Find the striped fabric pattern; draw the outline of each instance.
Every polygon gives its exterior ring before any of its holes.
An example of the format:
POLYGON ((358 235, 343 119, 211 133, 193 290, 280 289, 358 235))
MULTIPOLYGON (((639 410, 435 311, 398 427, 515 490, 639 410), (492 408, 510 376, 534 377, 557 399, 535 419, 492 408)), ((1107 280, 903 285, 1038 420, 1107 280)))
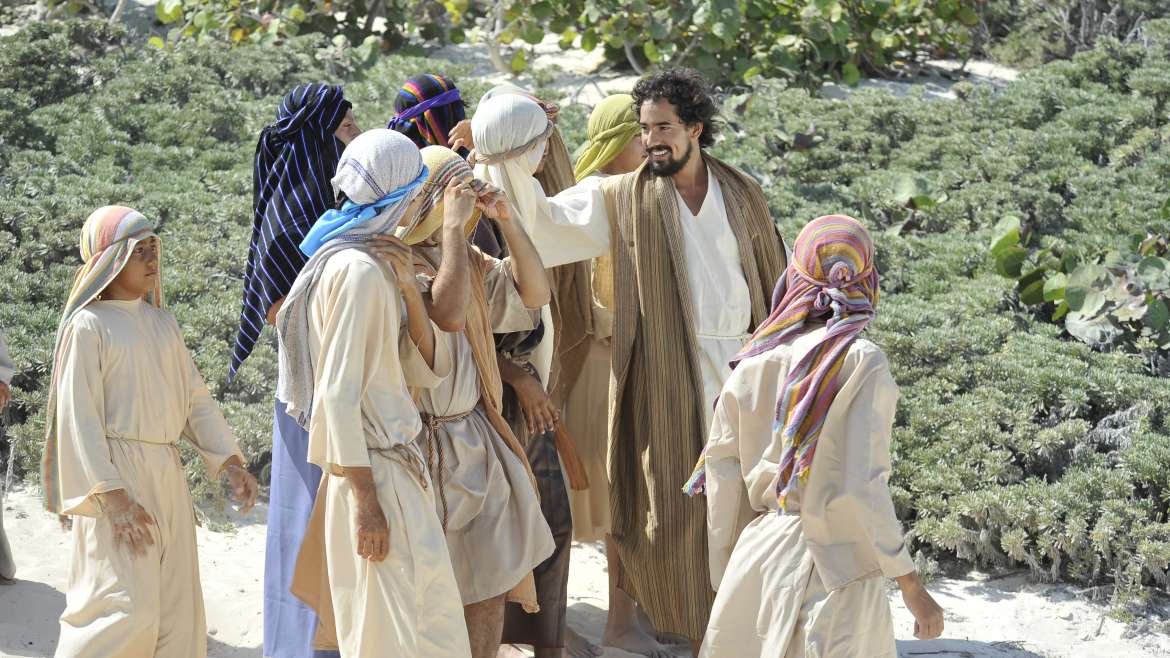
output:
MULTIPOLYGON (((427 240, 443 225, 443 201, 446 188, 452 181, 469 179, 474 176, 471 166, 454 151, 448 148, 436 145, 424 147, 420 151, 424 164, 429 172, 428 178, 423 184, 421 194, 423 198, 416 215, 407 226, 399 230, 401 237, 405 243, 412 246, 427 240)), ((466 230, 468 236, 473 231, 481 216, 480 210, 476 209, 468 219, 466 230)))
POLYGON ((268 310, 274 303, 287 295, 307 258, 299 249, 300 244, 318 217, 336 204, 331 182, 344 146, 333 134, 351 107, 340 86, 313 83, 297 86, 283 99, 275 122, 264 128, 257 143, 254 164, 254 218, 239 322, 228 378, 233 378, 243 362, 252 352, 264 326, 268 310))
MULTIPOLYGON (((872 319, 879 294, 878 273, 874 264, 874 246, 866 229, 857 220, 845 216, 833 215, 818 218, 807 225, 796 239, 792 260, 774 296, 780 297, 767 321, 761 325, 733 363, 768 351, 795 338, 810 320, 827 316, 825 338, 792 367, 781 387, 773 429, 781 434, 786 448, 779 467, 776 490, 781 509, 785 509, 788 492, 806 480, 812 464, 819 435, 829 408, 840 388, 839 372, 850 345, 872 319)), ((688 484, 688 494, 701 490, 703 458, 688 484)))
MULTIPOLYGON (((60 482, 57 472, 56 394, 60 369, 60 346, 68 337, 74 315, 97 298, 121 272, 139 242, 156 237, 153 224, 138 211, 122 206, 105 206, 93 212, 86 220, 81 231, 80 252, 83 262, 76 275, 67 300, 56 335, 46 416, 46 439, 42 462, 42 480, 47 510, 57 514, 63 509, 60 482)), ((147 294, 146 302, 162 307, 161 270, 156 280, 155 289, 147 294)))
MULTIPOLYGON (((411 118, 402 124, 396 123, 393 117, 387 127, 401 132, 412 139, 420 149, 428 145, 448 146, 449 132, 458 123, 466 118, 466 110, 462 99, 452 102, 432 107, 420 116, 411 118)), ((435 74, 421 74, 406 81, 398 92, 395 102, 395 111, 399 114, 418 104, 447 92, 458 89, 453 81, 441 75, 435 74)), ((462 155, 466 157, 466 151, 462 155)))
MULTIPOLYGON (((607 178, 602 186, 612 234, 613 317, 609 468, 612 534, 624 566, 617 585, 643 606, 659 631, 683 634, 697 641, 706 631, 714 598, 707 570, 708 558, 706 503, 679 494, 678 486, 687 478, 706 441, 705 399, 686 266, 685 245, 672 178, 658 178, 645 165, 634 173, 607 178)), ((785 252, 758 182, 702 151, 702 158, 723 192, 727 218, 737 241, 742 269, 751 297, 753 326, 764 321, 769 311, 768 293, 785 270, 785 252)))

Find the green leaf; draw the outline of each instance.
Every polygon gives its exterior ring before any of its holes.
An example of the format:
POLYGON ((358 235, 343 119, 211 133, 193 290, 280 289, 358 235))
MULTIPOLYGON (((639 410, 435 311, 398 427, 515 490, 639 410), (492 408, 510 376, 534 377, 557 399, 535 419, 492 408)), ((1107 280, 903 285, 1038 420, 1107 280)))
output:
POLYGON ((533 23, 526 26, 522 32, 522 37, 525 42, 531 45, 536 45, 541 43, 545 35, 544 29, 538 24, 533 23))
POLYGON ((1148 306, 1144 320, 1145 324, 1153 330, 1159 332, 1165 329, 1170 321, 1170 308, 1163 299, 1154 299, 1148 306))
POLYGON ((1018 285, 1020 301, 1027 305, 1037 305, 1044 302, 1044 290, 1045 282, 1043 278, 1043 270, 1039 270, 1039 276, 1030 276, 1021 279, 1018 285))
POLYGON ((1100 311, 1107 301, 1103 292, 1090 288, 1070 285, 1065 292, 1065 298, 1071 310, 1087 317, 1096 315, 1100 311))
POLYGON ((1055 310, 1052 317, 1052 322, 1057 322, 1069 312, 1070 307, 1066 300, 1062 300, 1055 310))
POLYGON ((554 9, 551 3, 546 0, 531 5, 529 9, 533 16, 539 20, 544 20, 553 15, 554 9))
POLYGON ((661 54, 653 41, 646 41, 643 46, 644 53, 649 60, 656 63, 661 61, 661 54))
POLYGON ((1009 278, 1016 279, 1020 277, 1022 266, 1028 254, 1027 249, 1017 246, 1012 246, 1004 249, 995 255, 995 259, 996 271, 1002 276, 1009 278))
POLYGON ((971 6, 965 6, 958 12, 958 19, 961 24, 967 27, 975 27, 979 22, 979 17, 976 11, 971 6))
POLYGON ((1166 285, 1167 279, 1170 275, 1170 261, 1156 256, 1148 256, 1139 262, 1137 268, 1137 274, 1139 279, 1148 286, 1154 288, 1160 288, 1166 285))
POLYGON ((162 24, 169 24, 180 21, 183 16, 183 9, 181 0, 161 0, 156 6, 156 17, 162 24))
POLYGON ((577 30, 569 28, 561 33, 561 37, 558 44, 564 50, 570 49, 573 45, 578 36, 577 30))
POLYGON ((1066 275, 1062 273, 1056 273, 1047 279, 1044 284, 1043 293, 1043 297, 1044 301, 1051 302, 1064 299, 1068 279, 1066 275))
POLYGON ((466 43, 467 38, 465 30, 461 27, 457 26, 453 26, 448 33, 449 40, 454 44, 466 43))
POLYGON ((841 81, 849 85, 849 87, 853 87, 861 81, 861 70, 852 62, 846 62, 844 67, 841 67, 841 81))
POLYGON ((1002 218, 997 224, 993 230, 993 235, 990 247, 990 251, 994 256, 1002 249, 1019 245, 1020 241, 1020 235, 1021 223, 1018 217, 1009 215, 1002 218))
POLYGON ((777 45, 785 48, 793 48, 799 45, 801 39, 798 35, 792 34, 787 34, 780 37, 776 42, 777 45))
POLYGON ((591 52, 596 46, 598 41, 597 32, 592 28, 586 30, 582 36, 581 46, 584 51, 591 52))
POLYGON ((147 41, 148 45, 161 49, 165 49, 166 45, 165 41, 161 38, 157 36, 153 36, 147 41))
POLYGON ((523 49, 518 49, 513 56, 510 65, 513 72, 518 73, 525 71, 528 65, 528 61, 527 52, 523 49))

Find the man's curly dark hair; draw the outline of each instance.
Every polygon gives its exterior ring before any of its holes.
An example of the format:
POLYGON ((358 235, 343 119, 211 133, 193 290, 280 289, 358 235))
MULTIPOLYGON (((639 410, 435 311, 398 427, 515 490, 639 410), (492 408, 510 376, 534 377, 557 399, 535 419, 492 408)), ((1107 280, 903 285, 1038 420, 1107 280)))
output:
POLYGON ((718 108, 711 86, 697 71, 687 68, 671 68, 639 80, 636 84, 633 91, 635 114, 640 116, 640 110, 643 103, 647 101, 666 100, 673 105, 680 119, 686 124, 702 123, 703 128, 699 138, 700 148, 707 148, 714 144, 718 129, 715 120, 718 108))

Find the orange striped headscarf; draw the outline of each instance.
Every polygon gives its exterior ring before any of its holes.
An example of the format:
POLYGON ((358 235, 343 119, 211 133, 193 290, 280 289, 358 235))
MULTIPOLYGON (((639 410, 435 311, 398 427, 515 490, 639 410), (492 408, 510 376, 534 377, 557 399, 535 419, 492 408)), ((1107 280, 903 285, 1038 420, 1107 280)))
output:
MULTIPOLYGON (((77 501, 62 501, 60 482, 57 473, 56 393, 58 385, 60 348, 71 330, 71 323, 76 313, 96 299, 122 271, 138 243, 149 238, 157 238, 153 224, 138 211, 122 206, 105 206, 95 211, 87 218, 82 229, 79 248, 83 262, 76 275, 67 300, 56 335, 46 418, 46 442, 42 462, 42 480, 47 509, 55 514, 72 507, 77 501)), ((146 301, 156 306, 162 306, 161 269, 154 289, 147 294, 146 301)))
MULTIPOLYGON (((773 297, 773 311, 733 361, 732 365, 791 341, 803 330, 810 319, 826 318, 827 331, 822 341, 801 358, 791 369, 782 385, 778 399, 773 431, 781 433, 785 450, 779 468, 776 490, 781 509, 785 508, 788 493, 807 478, 815 452, 817 441, 829 408, 840 388, 839 373, 850 345, 872 319, 879 294, 878 275, 874 262, 874 246, 868 231, 856 219, 833 214, 815 219, 804 228, 796 239, 792 257, 773 297)), ((692 494, 702 491, 704 476, 703 457, 684 490, 692 494)))

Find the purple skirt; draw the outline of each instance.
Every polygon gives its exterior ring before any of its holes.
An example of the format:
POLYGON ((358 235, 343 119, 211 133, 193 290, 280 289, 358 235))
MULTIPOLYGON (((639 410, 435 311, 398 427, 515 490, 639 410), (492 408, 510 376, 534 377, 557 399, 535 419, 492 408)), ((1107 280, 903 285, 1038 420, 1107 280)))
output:
POLYGON ((320 468, 307 462, 308 434, 285 411, 285 404, 276 400, 273 431, 269 503, 264 578, 264 630, 263 653, 266 658, 339 658, 338 652, 313 652, 312 642, 317 626, 316 614, 289 591, 299 550, 313 506, 322 472, 320 468))

